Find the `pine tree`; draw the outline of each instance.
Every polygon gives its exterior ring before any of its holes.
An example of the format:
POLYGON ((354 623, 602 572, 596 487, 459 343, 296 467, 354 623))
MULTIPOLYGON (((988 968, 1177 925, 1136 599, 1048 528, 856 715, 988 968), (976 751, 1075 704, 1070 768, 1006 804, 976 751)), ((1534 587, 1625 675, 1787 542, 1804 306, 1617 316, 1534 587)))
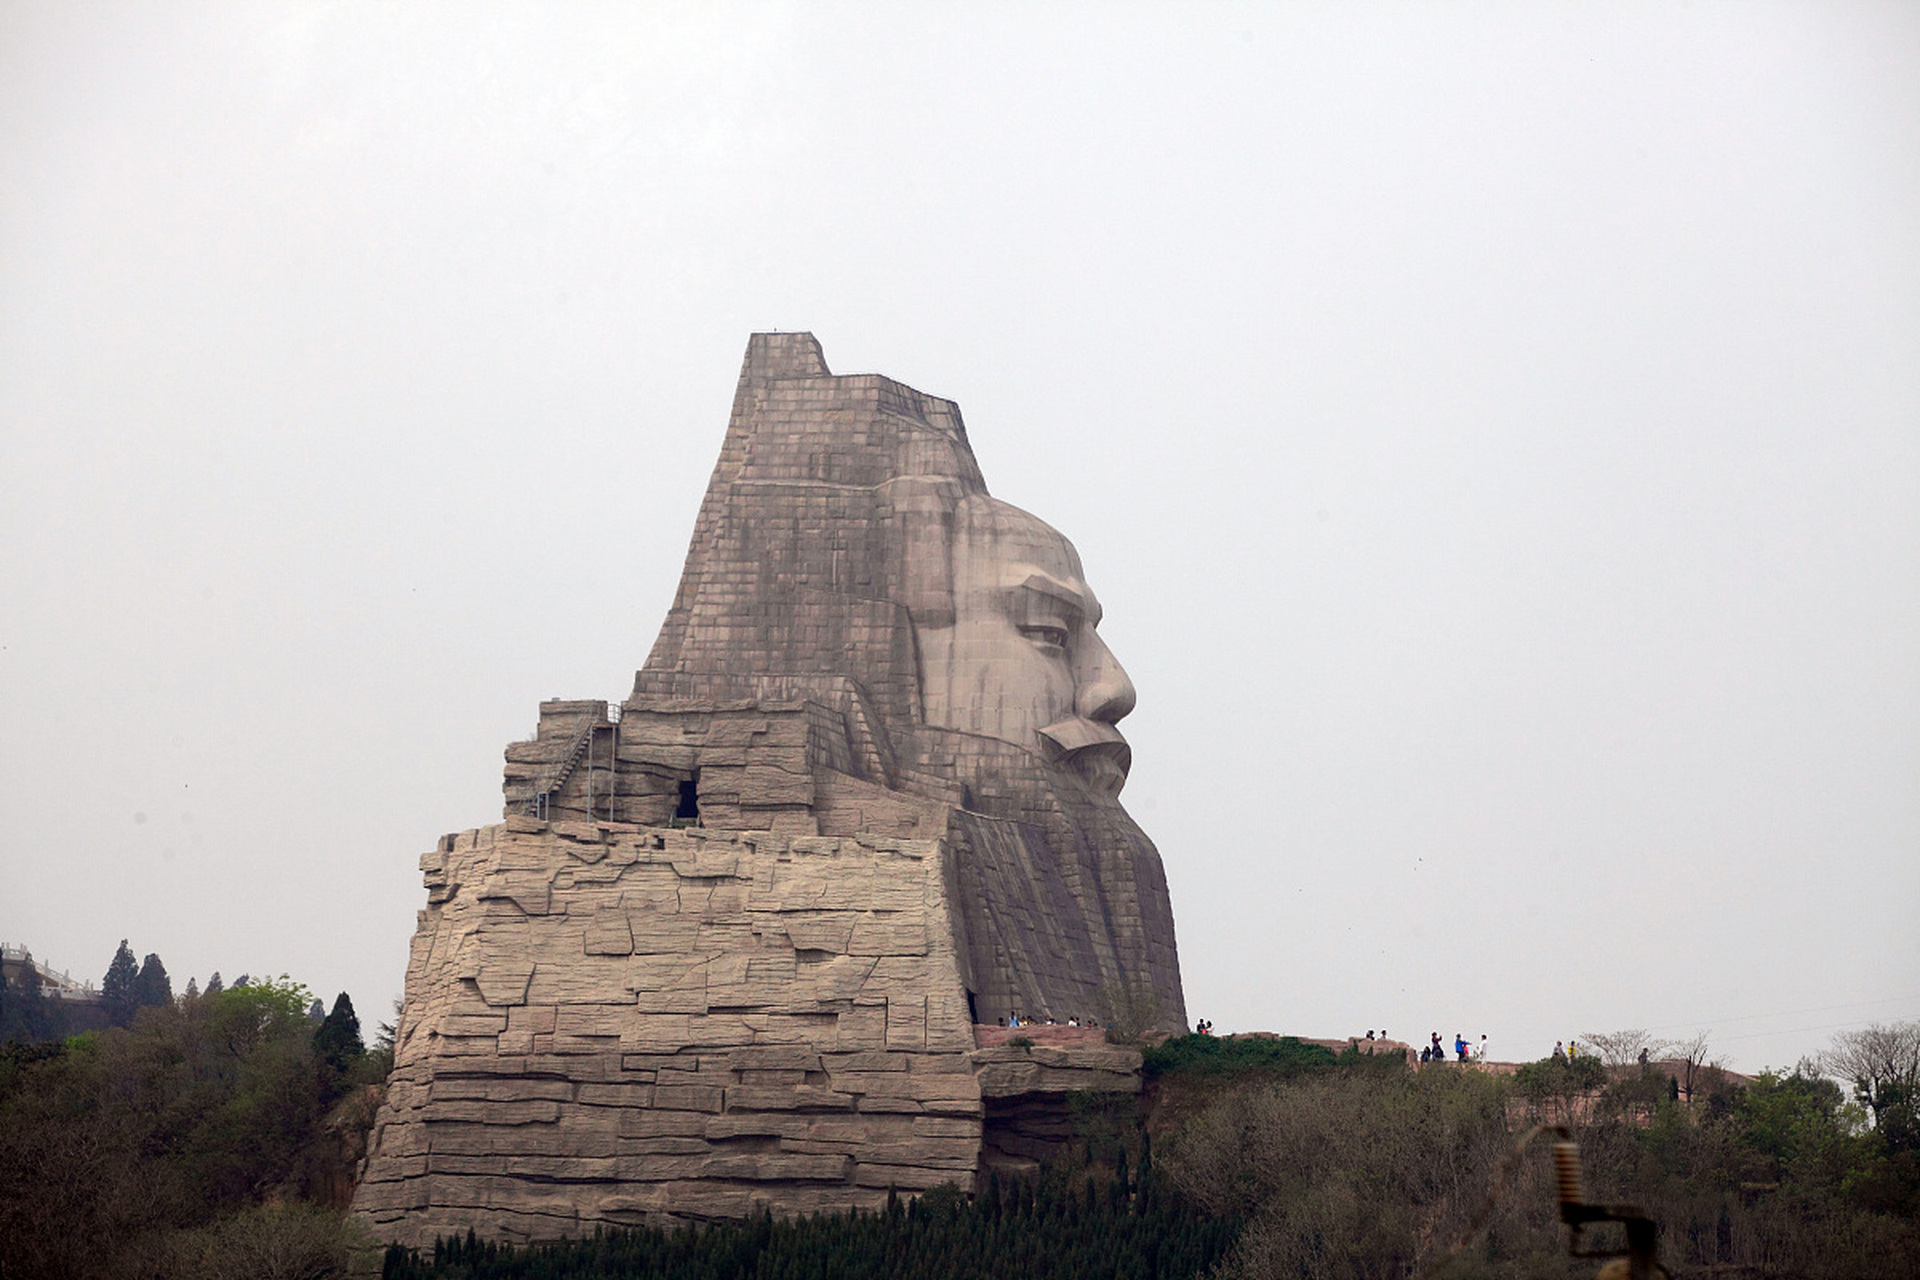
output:
POLYGON ((149 953, 144 960, 134 982, 134 993, 136 1006, 141 1008, 166 1006, 172 1003, 171 981, 158 954, 149 953))
POLYGON ((193 1001, 197 999, 200 993, 198 988, 196 979, 190 976, 187 986, 183 994, 183 998, 188 1001, 193 1001))
POLYGON ((211 975, 202 995, 212 997, 221 993, 225 989, 220 974, 216 969, 211 975))
POLYGON ((127 941, 123 938, 103 979, 102 1000, 111 1023, 123 1028, 129 1024, 138 1006, 137 989, 138 968, 127 941))
POLYGON ((314 1052, 325 1064, 331 1075, 336 1079, 344 1074, 365 1052, 358 1019, 348 994, 343 991, 338 996, 331 1011, 314 1032, 313 1043, 314 1052))

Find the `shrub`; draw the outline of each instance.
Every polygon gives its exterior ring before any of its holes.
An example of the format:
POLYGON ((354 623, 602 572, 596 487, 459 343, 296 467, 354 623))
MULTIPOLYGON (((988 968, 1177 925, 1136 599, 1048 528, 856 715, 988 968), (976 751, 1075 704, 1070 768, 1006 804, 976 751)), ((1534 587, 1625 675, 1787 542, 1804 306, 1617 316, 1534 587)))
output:
MULTIPOLYGON (((1255 1073, 1282 1077, 1330 1069, 1337 1060, 1331 1050, 1290 1037, 1273 1039, 1253 1036, 1218 1037, 1207 1035, 1185 1035, 1143 1049, 1143 1073, 1149 1078, 1176 1073, 1211 1076, 1255 1073)), ((1384 1062, 1398 1061, 1389 1057, 1384 1062)))

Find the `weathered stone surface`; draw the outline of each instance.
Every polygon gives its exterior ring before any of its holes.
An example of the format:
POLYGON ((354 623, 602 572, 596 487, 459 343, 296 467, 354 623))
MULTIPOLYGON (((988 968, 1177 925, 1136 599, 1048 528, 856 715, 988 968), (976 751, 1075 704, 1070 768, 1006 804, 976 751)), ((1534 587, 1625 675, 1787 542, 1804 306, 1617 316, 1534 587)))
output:
MULTIPOLYGON (((508 930, 488 926, 492 869, 555 857, 568 837, 556 830, 512 831, 505 825, 464 834, 438 865, 461 889, 426 913, 413 950, 393 1084, 377 1126, 357 1205, 371 1226, 384 1237, 423 1242, 451 1219, 407 1205, 527 1207, 509 1194, 522 1181, 529 1196, 548 1196, 555 1185, 676 1181, 684 1187, 670 1211, 698 1218, 741 1203, 733 1185, 832 1182, 850 1190, 924 1187, 928 1169, 970 1183, 980 1140, 980 1091, 963 1052, 926 1050, 930 1026, 944 1042, 971 1044, 952 936, 939 903, 947 855, 938 842, 911 842, 883 850, 849 839, 811 837, 805 846, 723 832, 672 829, 605 832, 606 864, 650 883, 651 892, 622 898, 634 937, 679 933, 688 943, 679 954, 620 957, 617 982, 586 960, 590 934, 575 921, 568 892, 555 889, 552 910, 508 930), (803 960, 776 895, 750 892, 779 882, 811 901, 833 899, 850 905, 809 909, 809 919, 847 935, 884 915, 883 937, 896 953, 803 960), (738 935, 711 944, 698 914, 732 890, 742 909, 738 935), (915 1132, 903 1110, 941 1112, 955 1128, 915 1132), (773 1150, 729 1153, 725 1145, 742 1137, 774 1140, 773 1150), (680 1012, 656 1012, 658 1001, 679 991, 699 998, 680 1012), (841 876, 863 887, 853 895, 812 883, 841 876), (928 986, 947 988, 955 1000, 931 1005, 928 986), (500 1008, 492 999, 542 999, 500 1008), (909 907, 872 908, 875 898, 909 907)), ((613 1220, 542 1213, 513 1219, 528 1230, 613 1220)), ((749 1202, 794 1208, 778 1195, 749 1202)))
POLYGON ((1171 912, 1158 853, 1117 801, 1131 758, 1117 726, 1135 691, 1095 630, 1101 612, 1071 545, 1048 525, 987 495, 956 406, 877 376, 833 377, 810 334, 754 335, 732 415, 670 614, 625 704, 566 699, 542 703, 535 738, 506 748, 502 823, 445 837, 420 863, 429 901, 413 943, 393 1074, 354 1206, 377 1236, 419 1244, 447 1231, 536 1239, 620 1223, 878 1206, 889 1190, 972 1183, 984 1160, 1019 1163, 1057 1137, 1065 1091, 1137 1089, 1137 1057, 1096 1043, 976 1048, 974 1025, 1007 1014, 1097 1016, 1110 1001, 1156 1009, 1168 1028, 1185 1022, 1171 912))

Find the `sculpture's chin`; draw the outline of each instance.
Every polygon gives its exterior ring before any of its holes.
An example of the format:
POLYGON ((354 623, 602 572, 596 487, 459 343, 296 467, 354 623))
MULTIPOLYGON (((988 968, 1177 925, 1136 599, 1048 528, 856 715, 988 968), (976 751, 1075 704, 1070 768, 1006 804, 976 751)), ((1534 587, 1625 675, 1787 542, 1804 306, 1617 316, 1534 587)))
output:
POLYGON ((1071 754, 1065 764, 1080 776, 1090 790, 1107 799, 1117 798, 1126 783, 1131 762, 1131 748, 1123 742, 1101 744, 1084 748, 1071 754))
POLYGON ((1127 768, 1102 754, 1084 762, 1075 761, 1075 766, 1090 788, 1098 794, 1109 799, 1116 799, 1127 782, 1127 768))

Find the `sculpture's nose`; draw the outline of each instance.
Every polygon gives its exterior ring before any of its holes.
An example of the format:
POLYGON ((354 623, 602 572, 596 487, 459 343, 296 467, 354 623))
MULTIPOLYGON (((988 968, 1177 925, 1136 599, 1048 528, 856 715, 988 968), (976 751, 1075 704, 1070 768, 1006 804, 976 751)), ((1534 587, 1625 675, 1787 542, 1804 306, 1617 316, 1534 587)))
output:
POLYGON ((1086 719, 1109 724, 1117 723, 1134 709, 1136 698, 1134 686, 1113 654, 1097 636, 1091 634, 1091 651, 1086 653, 1087 668, 1077 683, 1075 702, 1075 712, 1086 719))

